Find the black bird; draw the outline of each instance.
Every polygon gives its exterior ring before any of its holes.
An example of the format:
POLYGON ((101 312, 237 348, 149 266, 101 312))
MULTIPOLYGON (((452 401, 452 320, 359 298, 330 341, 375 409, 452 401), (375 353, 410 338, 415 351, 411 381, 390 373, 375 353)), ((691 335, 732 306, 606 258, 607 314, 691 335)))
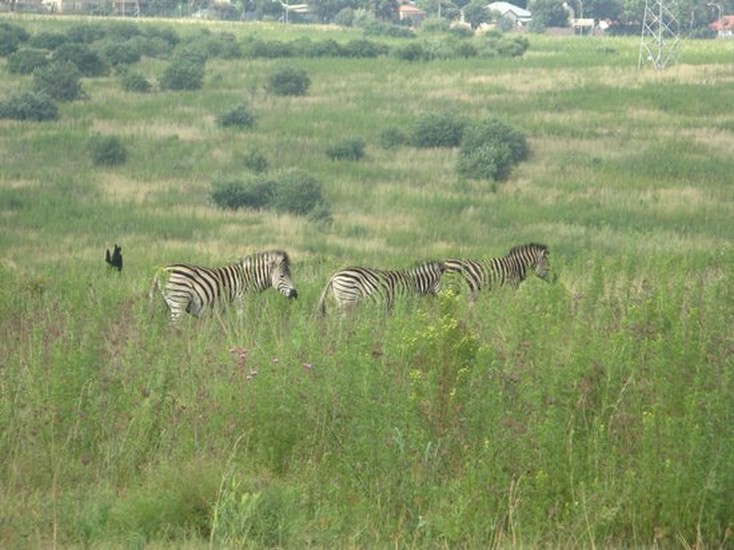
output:
POLYGON ((122 248, 115 243, 113 252, 111 255, 109 249, 106 249, 105 260, 110 266, 118 271, 118 272, 122 270, 123 266, 123 260, 121 252, 122 248))

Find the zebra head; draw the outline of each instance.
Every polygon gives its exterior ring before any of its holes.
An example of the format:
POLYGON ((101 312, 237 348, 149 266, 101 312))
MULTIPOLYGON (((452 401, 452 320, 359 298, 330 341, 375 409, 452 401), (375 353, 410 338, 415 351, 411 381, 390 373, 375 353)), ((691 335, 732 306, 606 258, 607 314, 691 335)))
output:
POLYGON ((269 271, 271 286, 282 294, 288 298, 298 298, 298 293, 291 279, 289 263, 289 258, 286 252, 282 251, 273 251, 270 255, 269 271))
POLYGON ((527 267, 532 267, 535 273, 540 279, 549 280, 550 268, 548 247, 543 244, 531 243, 513 247, 509 252, 507 256, 516 258, 521 265, 524 272, 527 267))

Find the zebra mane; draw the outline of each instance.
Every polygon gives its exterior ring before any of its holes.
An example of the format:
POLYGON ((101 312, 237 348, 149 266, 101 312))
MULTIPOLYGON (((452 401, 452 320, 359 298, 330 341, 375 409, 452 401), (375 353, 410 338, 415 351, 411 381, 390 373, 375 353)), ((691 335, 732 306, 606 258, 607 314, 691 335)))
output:
POLYGON ((506 256, 511 256, 515 255, 524 251, 530 250, 543 251, 548 253, 548 248, 546 245, 537 243, 526 243, 528 244, 516 245, 510 249, 506 256))
POLYGON ((250 260, 266 257, 271 258, 275 258, 279 259, 287 265, 290 265, 290 260, 288 254, 283 250, 277 249, 267 251, 255 253, 241 258, 240 263, 250 260))

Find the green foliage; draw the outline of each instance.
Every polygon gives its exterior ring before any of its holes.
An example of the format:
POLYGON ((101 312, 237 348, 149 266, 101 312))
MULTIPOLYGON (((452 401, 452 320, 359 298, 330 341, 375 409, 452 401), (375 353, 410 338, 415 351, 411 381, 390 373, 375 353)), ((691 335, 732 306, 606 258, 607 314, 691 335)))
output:
POLYGON ((331 145, 326 149, 326 156, 332 160, 347 160, 356 161, 361 160, 364 156, 365 143, 364 139, 358 137, 344 138, 338 142, 331 145))
POLYGON ((389 46, 377 42, 364 39, 355 39, 347 42, 344 46, 343 51, 345 57, 358 58, 372 58, 386 55, 389 51, 389 46))
POLYGON ((36 70, 33 75, 33 90, 40 94, 44 94, 58 101, 71 101, 86 97, 81 86, 80 80, 82 75, 77 66, 72 63, 65 61, 53 61, 48 64, 41 67, 36 70))
POLYGON ((38 121, 51 121, 59 119, 58 107, 51 97, 45 94, 27 91, 13 94, 1 101, 0 102, 0 119, 8 119, 38 121))
POLYGON ((152 88, 151 84, 143 74, 139 72, 130 70, 124 72, 122 76, 122 88, 126 91, 130 92, 145 93, 149 92, 152 88))
POLYGON ((279 96, 305 96, 311 83, 310 78, 305 70, 293 67, 285 67, 272 72, 268 77, 266 87, 267 92, 279 96))
POLYGON ((47 50, 20 48, 7 57, 7 68, 10 73, 21 74, 32 74, 34 70, 49 63, 48 54, 47 50))
POLYGON ((461 176, 473 179, 496 181, 503 181, 508 178, 513 167, 520 162, 526 160, 529 154, 529 148, 526 137, 521 131, 494 118, 490 118, 469 125, 466 129, 463 136, 457 166, 457 171, 461 176))
POLYGON ((246 104, 242 104, 226 112, 219 114, 216 118, 217 125, 224 128, 230 127, 245 128, 251 128, 255 125, 256 117, 249 106, 246 104))
POLYGON ((85 44, 68 42, 60 45, 53 53, 52 58, 53 62, 63 62, 70 63, 76 66, 82 76, 92 77, 105 75, 108 71, 108 66, 102 57, 85 44))
POLYGON ((380 145, 383 149, 390 150, 396 149, 403 145, 407 144, 408 140, 408 137, 404 131, 396 127, 387 127, 381 131, 378 138, 380 145))
POLYGON ((260 175, 247 176, 240 179, 223 179, 214 181, 210 195, 212 202, 220 208, 232 210, 243 208, 259 209, 268 208, 272 205, 278 184, 271 179, 260 175))
POLYGON ((319 205, 325 202, 322 192, 322 184, 313 176, 304 170, 292 169, 284 172, 278 177, 276 190, 272 206, 278 211, 298 215, 307 215, 319 205))
POLYGON ((96 134, 90 138, 87 146, 91 160, 95 166, 103 166, 110 167, 120 165, 125 163, 127 159, 127 151, 122 141, 119 137, 113 135, 107 136, 96 134))
POLYGON ((28 40, 30 36, 28 32, 22 27, 6 21, 0 21, 0 56, 7 56, 17 50, 20 46, 20 45, 28 40))
POLYGON ((525 36, 519 36, 511 34, 506 34, 496 31, 485 32, 480 42, 478 49, 479 55, 486 57, 521 57, 527 50, 530 44, 528 40, 525 36))
POLYGON ((205 73, 205 61, 195 57, 189 58, 177 54, 165 68, 160 81, 160 85, 162 89, 179 91, 184 90, 190 91, 200 89, 203 85, 205 73))
POLYGON ((416 122, 412 130, 410 141, 411 145, 424 148, 439 147, 457 147, 461 142, 463 133, 468 121, 465 117, 452 112, 436 112, 422 115, 416 122))
POLYGON ((69 39, 67 35, 63 33, 54 31, 41 31, 29 37, 28 44, 30 48, 44 49, 52 51, 68 41, 69 39))
POLYGON ((115 42, 111 41, 104 44, 101 48, 104 58, 111 66, 116 67, 123 65, 130 65, 139 62, 142 56, 140 47, 140 43, 131 40, 123 42, 115 42))
POLYGON ((243 166, 247 169, 255 173, 263 173, 267 171, 269 167, 269 163, 267 157, 257 150, 252 150, 243 154, 240 159, 243 166))
POLYGON ((414 42, 398 47, 393 50, 393 55, 403 61, 407 61, 411 62, 418 61, 426 61, 431 59, 430 54, 426 51, 421 43, 417 42, 414 42))

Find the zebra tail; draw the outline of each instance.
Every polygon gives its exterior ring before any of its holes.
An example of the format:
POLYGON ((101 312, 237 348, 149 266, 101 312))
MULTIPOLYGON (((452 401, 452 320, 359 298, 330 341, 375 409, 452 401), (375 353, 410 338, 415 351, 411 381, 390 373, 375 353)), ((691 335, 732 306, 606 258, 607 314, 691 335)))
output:
POLYGON ((160 293, 161 289, 160 284, 160 276, 161 270, 158 270, 154 276, 151 283, 148 293, 148 298, 150 303, 152 303, 154 299, 156 293, 160 293))
POLYGON ((326 305, 326 301, 327 295, 332 286, 333 280, 334 279, 330 279, 321 294, 318 305, 318 312, 320 316, 325 317, 327 310, 326 305))

